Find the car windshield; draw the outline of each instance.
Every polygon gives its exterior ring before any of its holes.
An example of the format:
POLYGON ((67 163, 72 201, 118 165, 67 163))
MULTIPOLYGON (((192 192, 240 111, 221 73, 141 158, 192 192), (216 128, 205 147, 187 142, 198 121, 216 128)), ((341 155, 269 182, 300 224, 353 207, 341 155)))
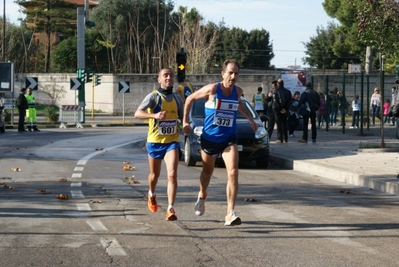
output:
MULTIPOLYGON (((202 99, 195 101, 192 108, 192 116, 198 118, 204 118, 204 112, 205 99, 202 99)), ((247 110, 248 114, 254 119, 258 118, 257 117, 257 113, 254 110, 250 103, 247 100, 243 99, 242 100, 242 101, 247 110)), ((243 113, 239 112, 237 114, 237 119, 247 119, 241 114, 243 113)))

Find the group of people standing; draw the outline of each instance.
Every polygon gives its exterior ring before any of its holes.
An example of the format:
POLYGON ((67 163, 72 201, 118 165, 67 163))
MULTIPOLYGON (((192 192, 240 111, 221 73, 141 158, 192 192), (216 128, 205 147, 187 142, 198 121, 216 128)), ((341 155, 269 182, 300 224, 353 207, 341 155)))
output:
POLYGON ((284 86, 284 81, 280 79, 272 81, 271 86, 271 90, 266 97, 262 92, 262 87, 258 88, 257 93, 253 98, 254 107, 258 114, 262 114, 266 113, 268 116, 268 121, 267 130, 270 138, 271 138, 275 125, 277 129, 277 138, 276 143, 288 143, 288 137, 295 137, 294 132, 301 119, 304 126, 302 137, 298 142, 305 143, 308 141, 308 128, 307 126, 310 119, 312 133, 311 137, 313 142, 316 142, 317 133, 316 130, 316 112, 319 108, 320 104, 320 97, 318 93, 313 90, 311 81, 306 84, 306 89, 301 95, 299 91, 297 91, 292 95, 290 90, 286 89, 284 86), (302 106, 307 111, 302 113, 299 111, 302 106), (261 109, 260 103, 263 98, 263 109, 261 109))
POLYGON ((25 89, 27 88, 21 88, 20 93, 16 101, 17 106, 19 114, 18 128, 18 132, 27 132, 26 128, 25 130, 25 126, 27 127, 28 131, 41 131, 37 128, 36 109, 35 97, 32 93, 32 89, 31 88, 25 89), (25 124, 25 116, 27 120, 26 125, 25 124))

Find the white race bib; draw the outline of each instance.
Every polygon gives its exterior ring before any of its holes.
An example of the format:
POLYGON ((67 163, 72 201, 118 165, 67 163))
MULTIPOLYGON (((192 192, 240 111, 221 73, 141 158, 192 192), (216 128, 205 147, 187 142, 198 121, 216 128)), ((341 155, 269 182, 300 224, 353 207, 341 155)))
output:
POLYGON ((176 133, 177 131, 177 120, 160 120, 158 123, 158 133, 161 135, 172 135, 176 133))
POLYGON ((233 126, 234 118, 234 112, 227 111, 223 110, 215 110, 214 121, 213 123, 216 125, 224 127, 231 127, 233 126))

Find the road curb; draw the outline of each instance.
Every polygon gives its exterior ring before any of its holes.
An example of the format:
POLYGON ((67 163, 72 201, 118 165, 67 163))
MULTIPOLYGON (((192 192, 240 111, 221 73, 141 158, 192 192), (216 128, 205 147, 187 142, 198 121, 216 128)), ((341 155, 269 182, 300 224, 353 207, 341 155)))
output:
POLYGON ((399 195, 399 181, 394 174, 390 177, 383 176, 381 177, 370 177, 366 175, 362 175, 347 171, 337 170, 339 169, 313 163, 305 160, 295 160, 283 158, 275 155, 270 155, 270 160, 279 166, 286 169, 290 169, 296 171, 337 181, 357 186, 365 187, 385 193, 399 195))

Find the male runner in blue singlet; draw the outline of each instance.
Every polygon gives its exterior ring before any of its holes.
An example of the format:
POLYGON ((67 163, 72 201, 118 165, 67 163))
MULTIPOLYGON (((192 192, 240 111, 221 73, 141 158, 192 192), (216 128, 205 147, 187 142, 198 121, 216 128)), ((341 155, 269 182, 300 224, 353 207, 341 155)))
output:
POLYGON ((240 87, 235 86, 238 76, 239 67, 235 60, 231 59, 223 62, 222 73, 223 81, 221 82, 207 85, 190 95, 186 100, 184 110, 183 125, 183 129, 185 136, 189 134, 191 130, 188 114, 194 101, 199 99, 206 98, 204 126, 201 141, 202 171, 200 177, 200 189, 195 207, 195 215, 202 215, 205 211, 205 201, 207 197, 207 190, 214 168, 215 158, 222 157, 226 167, 227 175, 226 196, 227 194, 227 214, 225 218, 225 226, 241 225, 241 220, 236 214, 235 209, 235 205, 238 189, 238 154, 237 141, 236 114, 238 110, 247 118, 253 130, 257 131, 257 125, 251 116, 248 114, 244 105, 241 101, 241 96, 244 92, 240 87))

